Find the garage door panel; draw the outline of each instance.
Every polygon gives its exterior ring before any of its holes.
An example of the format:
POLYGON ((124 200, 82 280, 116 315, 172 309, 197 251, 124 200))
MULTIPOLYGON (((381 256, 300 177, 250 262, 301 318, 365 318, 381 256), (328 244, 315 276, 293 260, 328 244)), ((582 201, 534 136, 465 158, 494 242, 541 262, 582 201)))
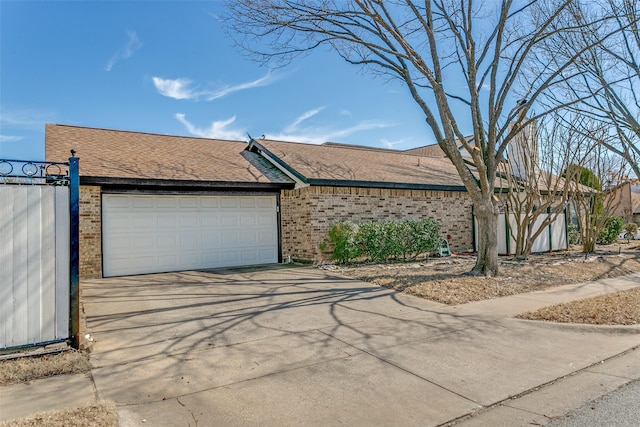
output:
POLYGON ((254 198, 245 198, 240 200, 240 207, 243 208, 255 208, 256 206, 256 199, 254 198))
POLYGON ((212 231, 207 231, 202 234, 202 249, 215 249, 220 247, 220 238, 219 234, 212 231))
POLYGON ((147 256, 143 256, 139 257, 134 258, 134 268, 139 268, 143 270, 147 269, 151 269, 157 267, 156 261, 157 257, 147 256))
POLYGON ((174 234, 162 233, 157 234, 157 244, 160 249, 169 250, 174 250, 178 248, 177 241, 177 236, 174 234))
POLYGON ((275 198, 260 198, 258 199, 257 200, 257 204, 258 208, 269 209, 275 209, 276 207, 276 202, 275 198))
POLYGON ((200 255, 197 253, 185 253, 180 256, 180 264, 188 268, 197 268, 197 267, 200 263, 200 255))
POLYGON ((210 265, 219 265, 221 262, 221 254, 217 252, 213 252, 211 253, 203 253, 202 257, 203 263, 210 265))
POLYGON ((155 208, 154 199, 150 198, 135 198, 131 201, 133 201, 133 207, 136 208, 155 208))
POLYGON ((218 216, 215 214, 210 214, 203 216, 201 219, 201 226, 204 227, 209 227, 216 228, 219 226, 220 222, 218 216))
POLYGON ((275 218, 265 215, 259 215, 257 218, 257 222, 258 226, 274 226, 276 222, 275 218))
POLYGON ((221 254, 223 264, 239 264, 240 260, 237 252, 232 250, 228 250, 221 254))
POLYGON ((269 231, 258 232, 258 242, 263 245, 267 244, 275 239, 277 239, 277 236, 275 232, 269 231))
POLYGON ((204 208, 219 208, 220 206, 220 198, 207 197, 205 198, 201 198, 200 201, 200 206, 204 208))
POLYGON ((181 196, 183 197, 179 197, 179 206, 182 208, 197 208, 199 205, 199 200, 195 196, 191 197, 187 196, 181 196))
POLYGON ((124 251, 129 252, 132 248, 132 243, 133 243, 131 238, 127 236, 116 236, 104 242, 105 250, 109 250, 115 253, 119 251, 124 251))
POLYGON ((247 264, 256 263, 258 258, 257 253, 257 251, 253 251, 249 252, 242 252, 241 254, 242 258, 242 262, 247 264))
POLYGON ((115 218, 111 221, 109 225, 112 230, 119 231, 128 231, 130 228, 130 218, 120 217, 119 218, 115 218))
POLYGON ((256 224, 257 222, 256 217, 253 215, 245 215, 241 217, 240 218, 240 225, 244 227, 247 226, 252 226, 256 224))
POLYGON ((158 257, 158 261, 159 265, 165 266, 169 268, 175 268, 179 265, 177 256, 175 255, 159 255, 158 257))
POLYGON ((129 209, 131 206, 132 201, 133 200, 128 197, 124 196, 118 197, 120 196, 115 196, 110 199, 110 208, 113 209, 129 209))
POLYGON ((240 244, 244 246, 247 245, 255 245, 258 241, 258 239, 256 233, 252 232, 243 232, 240 239, 240 244))
POLYGON ((165 197, 156 199, 156 203, 155 207, 161 209, 172 209, 178 206, 178 201, 176 197, 167 196, 165 197))
POLYGON ((179 223, 180 227, 190 227, 194 228, 199 226, 198 216, 197 213, 188 213, 181 215, 179 218, 179 223))
POLYGON ((224 209, 228 209, 232 208, 233 209, 237 209, 238 207, 238 199, 234 197, 233 198, 229 197, 222 197, 220 200, 220 207, 224 209))
POLYGON ((232 226, 236 226, 237 224, 237 216, 232 214, 229 214, 225 213, 220 216, 220 225, 226 227, 232 226))
POLYGON ((191 196, 169 195, 114 195, 104 194, 103 199, 103 264, 105 276, 110 276, 269 263, 277 262, 278 244, 276 204, 276 196, 191 196))
POLYGON ((267 259, 275 257, 277 258, 277 252, 275 249, 271 248, 264 248, 258 250, 258 255, 259 259, 267 259))
POLYGON ((132 249, 137 250, 146 250, 147 248, 157 246, 157 236, 150 235, 146 234, 137 234, 132 237, 132 249))
POLYGON ((138 229, 142 228, 150 229, 154 228, 156 223, 155 218, 153 218, 152 212, 140 212, 142 213, 137 213, 131 216, 131 220, 130 223, 133 229, 138 229))
POLYGON ((160 228, 168 228, 172 229, 176 227, 178 223, 178 220, 176 215, 169 215, 159 214, 161 215, 157 215, 157 227, 160 228))
POLYGON ((199 248, 199 235, 196 233, 185 233, 180 236, 180 245, 179 250, 188 251, 192 250, 195 248, 199 248))

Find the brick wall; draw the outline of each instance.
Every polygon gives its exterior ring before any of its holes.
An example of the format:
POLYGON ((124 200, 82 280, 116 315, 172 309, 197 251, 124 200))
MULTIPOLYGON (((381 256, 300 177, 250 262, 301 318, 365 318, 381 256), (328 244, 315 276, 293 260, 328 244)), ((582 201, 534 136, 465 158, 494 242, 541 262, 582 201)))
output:
POLYGON ((282 252, 284 260, 288 256, 299 259, 310 259, 309 254, 313 254, 311 236, 311 223, 312 219, 311 214, 308 188, 303 189, 283 190, 281 194, 281 210, 282 252))
POLYGON ((453 251, 470 251, 473 247, 471 201, 466 192, 457 192, 341 187, 325 187, 317 186, 284 191, 281 198, 282 226, 282 241, 283 257, 289 255, 294 258, 318 261, 329 257, 330 253, 321 253, 320 244, 327 239, 329 229, 334 222, 348 220, 357 223, 372 220, 392 220, 399 221, 409 219, 436 219, 442 224, 442 236, 451 235, 450 245, 453 251))
POLYGON ((80 253, 79 264, 81 278, 98 278, 102 277, 101 240, 101 190, 99 186, 80 186, 79 214, 80 218, 79 223, 80 228, 79 233, 80 253))

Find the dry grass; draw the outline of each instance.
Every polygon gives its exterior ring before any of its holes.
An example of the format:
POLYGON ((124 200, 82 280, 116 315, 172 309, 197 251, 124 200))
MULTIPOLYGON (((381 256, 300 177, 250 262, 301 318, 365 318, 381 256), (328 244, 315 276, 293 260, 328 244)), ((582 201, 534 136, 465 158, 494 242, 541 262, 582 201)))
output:
POLYGON ((117 427, 118 421, 116 406, 113 402, 100 401, 90 405, 74 409, 44 412, 36 414, 32 416, 0 423, 0 427, 33 427, 37 426, 56 427, 117 427))
POLYGON ((82 352, 72 351, 67 351, 62 353, 53 354, 34 357, 26 357, 15 359, 0 361, 0 385, 6 385, 24 382, 57 375, 78 373, 82 373, 90 371, 91 367, 88 356, 82 352))
MULTIPOLYGON (((562 285, 580 283, 630 274, 640 272, 640 246, 637 242, 623 243, 607 246, 598 253, 587 256, 576 251, 533 255, 527 260, 519 260, 505 257, 500 259, 500 276, 492 278, 478 277, 467 275, 475 263, 475 257, 456 256, 411 263, 373 265, 339 266, 327 267, 333 270, 346 275, 437 302, 453 305, 546 289, 562 285)), ((637 305, 640 294, 633 293, 629 296, 615 294, 597 304, 592 302, 593 309, 603 312, 603 319, 609 316, 604 313, 614 313, 619 305, 637 305)), ((582 323, 582 309, 574 315, 572 311, 556 315, 571 322, 582 323)), ((632 312, 628 315, 636 319, 636 323, 640 323, 640 312, 632 312)), ((548 316, 550 321, 555 308, 549 308, 548 316)))
POLYGON ((523 319, 551 321, 561 323, 577 323, 601 325, 631 325, 640 324, 640 288, 635 288, 630 290, 608 295, 590 298, 546 307, 533 312, 529 312, 516 316, 523 319))

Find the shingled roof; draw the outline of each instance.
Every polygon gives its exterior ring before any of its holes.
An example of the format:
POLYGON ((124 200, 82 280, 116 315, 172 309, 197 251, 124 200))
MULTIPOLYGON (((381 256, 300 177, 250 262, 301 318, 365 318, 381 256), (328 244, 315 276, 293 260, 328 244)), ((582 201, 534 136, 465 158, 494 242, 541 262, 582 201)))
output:
POLYGON ((465 191, 464 186, 454 166, 446 158, 424 157, 391 150, 368 150, 333 144, 315 145, 260 139, 250 141, 249 149, 267 156, 302 182, 313 185, 361 186, 418 189, 447 189, 453 191, 465 191))
POLYGON ((293 181, 278 169, 256 153, 246 152, 247 142, 164 135, 53 124, 47 124, 45 132, 45 156, 48 161, 66 161, 70 155, 70 150, 76 150, 76 156, 80 158, 80 168, 81 182, 100 182, 124 179, 149 180, 158 183, 162 181, 180 182, 191 181, 202 183, 237 184, 268 186, 293 187, 293 181))

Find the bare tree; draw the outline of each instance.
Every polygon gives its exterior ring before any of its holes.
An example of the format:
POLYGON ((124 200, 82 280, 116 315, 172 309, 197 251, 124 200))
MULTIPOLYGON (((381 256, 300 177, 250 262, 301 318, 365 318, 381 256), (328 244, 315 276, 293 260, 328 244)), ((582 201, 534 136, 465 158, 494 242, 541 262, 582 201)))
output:
POLYGON ((566 79, 565 70, 592 46, 587 46, 562 62, 549 61, 543 72, 528 81, 526 89, 517 94, 516 89, 528 63, 538 55, 538 46, 558 32, 574 32, 580 29, 567 17, 573 0, 548 0, 484 2, 469 0, 426 0, 421 2, 400 0, 229 0, 227 22, 229 32, 236 42, 267 64, 280 60, 285 64, 296 56, 323 46, 332 48, 345 61, 386 77, 399 80, 410 92, 438 143, 456 168, 472 200, 478 223, 478 258, 471 274, 498 275, 497 240, 498 198, 494 195, 497 169, 509 143, 524 127, 550 110, 544 110, 529 119, 526 114, 542 94, 566 79), (466 138, 468 132, 462 126, 471 122, 472 139, 466 138), (471 166, 457 147, 461 145, 471 159, 471 166))
POLYGON ((578 3, 571 6, 576 24, 580 25, 597 20, 603 16, 610 17, 597 26, 585 26, 584 30, 570 33, 558 32, 551 38, 545 41, 548 56, 555 57, 560 64, 580 51, 585 53, 566 71, 573 72, 572 77, 566 80, 564 90, 546 93, 551 104, 566 104, 568 98, 576 102, 570 106, 579 113, 600 121, 609 128, 609 133, 614 137, 602 141, 603 146, 624 159, 635 175, 640 179, 640 61, 640 4, 635 0, 608 0, 597 4, 592 3, 582 6, 578 3))
POLYGON ((585 136, 589 133, 586 128, 593 125, 593 120, 566 111, 561 113, 557 112, 547 116, 538 123, 532 123, 509 144, 507 160, 500 164, 498 186, 507 191, 502 196, 505 213, 515 247, 511 251, 518 257, 526 259, 531 252, 536 239, 554 223, 561 214, 566 214, 567 206, 576 196, 575 191, 590 191, 579 187, 574 183, 579 182, 576 176, 567 175, 567 170, 577 172, 576 167, 582 167, 589 158, 594 146, 592 139, 585 136))
POLYGON ((589 167, 571 164, 566 171, 567 178, 590 188, 589 190, 575 191, 573 199, 573 205, 580 229, 580 239, 584 253, 590 253, 594 251, 601 231, 613 214, 620 202, 620 198, 616 196, 616 191, 622 183, 626 181, 625 166, 623 159, 607 149, 600 139, 607 136, 603 134, 594 134, 594 147, 586 163, 589 167))

